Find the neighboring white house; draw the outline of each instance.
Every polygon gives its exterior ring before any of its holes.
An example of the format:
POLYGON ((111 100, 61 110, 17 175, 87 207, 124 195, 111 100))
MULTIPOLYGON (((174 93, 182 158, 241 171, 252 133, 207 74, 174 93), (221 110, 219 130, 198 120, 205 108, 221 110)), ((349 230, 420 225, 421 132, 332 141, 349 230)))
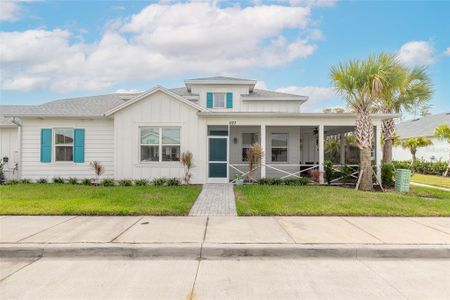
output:
MULTIPOLYGON (((20 178, 38 179, 44 177, 92 177, 93 173, 89 166, 90 161, 100 161, 106 167, 104 177, 133 178, 182 177, 183 169, 179 161, 180 153, 190 150, 193 154, 194 162, 192 181, 196 183, 217 182, 229 182, 235 175, 248 173, 246 157, 248 147, 259 141, 265 153, 261 167, 254 171, 254 177, 300 177, 312 168, 323 171, 324 153, 324 139, 340 136, 342 141, 345 134, 354 130, 356 115, 349 113, 301 113, 301 106, 309 97, 256 89, 254 80, 225 77, 211 77, 186 80, 183 88, 169 89, 157 86, 146 92, 135 94, 113 94, 79 98, 58 100, 35 106, 0 106, 3 117, 0 127, 2 157, 8 156, 10 174, 20 178)), ((377 137, 374 158, 380 177, 381 148, 379 141, 382 120, 393 115, 376 114, 372 116, 377 137)), ((345 163, 345 151, 341 151, 341 163, 345 163)))
MULTIPOLYGON (((401 140, 419 137, 428 137, 433 143, 432 145, 418 149, 416 155, 417 158, 423 159, 429 161, 448 161, 450 146, 446 140, 440 140, 434 136, 434 129, 443 123, 450 124, 450 112, 427 116, 399 123, 396 127, 396 133, 401 140)), ((393 160, 411 160, 412 158, 410 151, 399 146, 393 147, 393 160)))

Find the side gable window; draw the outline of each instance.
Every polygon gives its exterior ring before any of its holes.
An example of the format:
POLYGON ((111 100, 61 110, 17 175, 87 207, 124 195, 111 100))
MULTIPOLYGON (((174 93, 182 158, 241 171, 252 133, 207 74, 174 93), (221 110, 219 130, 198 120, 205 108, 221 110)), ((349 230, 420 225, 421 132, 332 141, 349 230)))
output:
POLYGON ((140 162, 145 162, 180 161, 180 128, 176 127, 140 127, 140 162))
POLYGON ((55 162, 62 161, 73 161, 74 145, 74 130, 70 129, 56 128, 55 131, 55 162))

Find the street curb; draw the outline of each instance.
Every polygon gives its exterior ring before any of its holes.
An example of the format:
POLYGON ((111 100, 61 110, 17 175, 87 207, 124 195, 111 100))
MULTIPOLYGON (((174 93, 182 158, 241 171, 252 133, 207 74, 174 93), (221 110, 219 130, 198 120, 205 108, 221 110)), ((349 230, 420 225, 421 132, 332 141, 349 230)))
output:
POLYGON ((173 244, 134 244, 112 243, 97 244, 87 243, 77 244, 0 244, 0 258, 47 257, 87 257, 91 258, 108 257, 146 258, 159 257, 207 259, 217 259, 229 257, 267 257, 290 258, 294 257, 301 258, 419 258, 435 259, 442 258, 450 258, 450 245, 394 245, 336 244, 218 244, 181 243, 173 244))

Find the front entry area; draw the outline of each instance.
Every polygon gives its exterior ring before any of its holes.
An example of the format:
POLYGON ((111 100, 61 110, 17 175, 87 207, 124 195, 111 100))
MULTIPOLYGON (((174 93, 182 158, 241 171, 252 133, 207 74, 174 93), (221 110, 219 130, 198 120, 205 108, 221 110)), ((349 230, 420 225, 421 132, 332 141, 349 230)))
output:
POLYGON ((228 183, 228 136, 208 136, 208 183, 228 183))

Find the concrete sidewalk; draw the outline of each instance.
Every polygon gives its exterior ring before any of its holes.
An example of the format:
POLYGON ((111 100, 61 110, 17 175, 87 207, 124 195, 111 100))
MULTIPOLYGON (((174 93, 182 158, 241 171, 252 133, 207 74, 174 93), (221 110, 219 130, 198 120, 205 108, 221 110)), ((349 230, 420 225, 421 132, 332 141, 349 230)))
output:
POLYGON ((73 216, 0 216, 0 256, 19 256, 72 255, 160 256, 169 255, 204 257, 209 256, 333 256, 350 257, 361 256, 370 257, 375 256, 398 257, 402 255, 414 257, 426 257, 431 254, 435 257, 450 257, 450 218, 350 217, 149 217, 95 217, 73 216))

